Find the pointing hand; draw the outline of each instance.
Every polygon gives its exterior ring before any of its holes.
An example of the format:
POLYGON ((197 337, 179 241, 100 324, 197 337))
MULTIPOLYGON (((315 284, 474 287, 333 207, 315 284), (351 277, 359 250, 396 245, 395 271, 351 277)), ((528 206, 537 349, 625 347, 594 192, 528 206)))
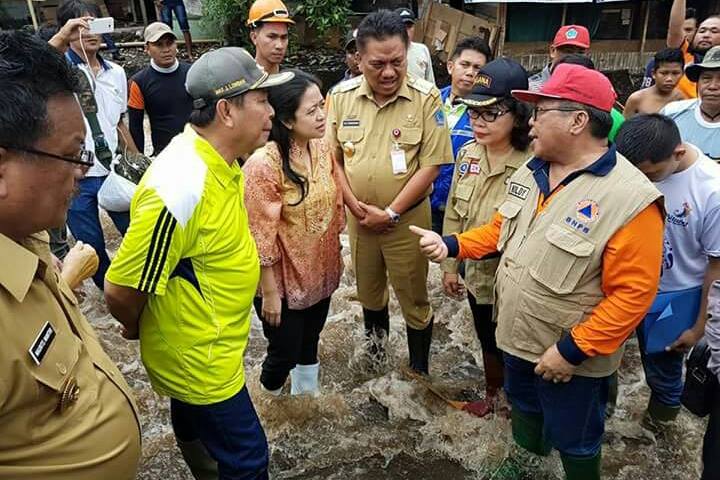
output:
POLYGON ((410 231, 419 236, 420 238, 419 242, 422 253, 432 261, 438 263, 447 258, 448 254, 448 249, 440 235, 430 230, 427 230, 413 225, 409 227, 410 231))

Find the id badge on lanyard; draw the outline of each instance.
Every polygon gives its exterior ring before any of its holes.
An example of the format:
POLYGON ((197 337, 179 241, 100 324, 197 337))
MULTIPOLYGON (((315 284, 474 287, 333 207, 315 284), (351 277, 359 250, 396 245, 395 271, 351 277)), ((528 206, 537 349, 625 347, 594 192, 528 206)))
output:
POLYGON ((401 148, 399 143, 395 142, 391 150, 391 159, 393 174, 395 175, 402 174, 407 172, 407 164, 406 160, 405 151, 401 148))

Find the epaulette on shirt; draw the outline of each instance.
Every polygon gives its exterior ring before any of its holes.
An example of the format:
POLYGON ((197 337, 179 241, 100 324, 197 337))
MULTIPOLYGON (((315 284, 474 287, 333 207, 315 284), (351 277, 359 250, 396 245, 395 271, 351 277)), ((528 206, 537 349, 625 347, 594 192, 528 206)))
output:
POLYGON ((362 75, 346 80, 342 82, 335 86, 332 90, 332 94, 346 92, 355 89, 359 87, 362 81, 363 77, 362 75))
POLYGON ((469 140, 460 146, 461 149, 465 149, 467 147, 471 144, 475 142, 475 140, 474 138, 469 140))
POLYGON ((435 85, 423 79, 409 75, 408 76, 407 85, 417 90, 426 95, 430 95, 433 91, 434 88, 437 92, 437 96, 440 92, 435 89, 435 85))

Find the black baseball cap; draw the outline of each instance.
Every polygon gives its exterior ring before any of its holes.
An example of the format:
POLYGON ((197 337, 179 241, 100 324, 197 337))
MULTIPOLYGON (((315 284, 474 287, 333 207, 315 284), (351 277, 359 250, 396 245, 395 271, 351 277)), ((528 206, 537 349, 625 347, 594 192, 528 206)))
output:
POLYGON ((404 7, 394 10, 402 18, 404 23, 410 23, 415 24, 417 19, 412 9, 404 7))
POLYGON ((527 72, 519 63, 509 58, 502 57, 488 63, 480 69, 471 93, 454 101, 458 103, 462 103, 470 107, 481 107, 491 105, 504 98, 511 97, 511 90, 528 90, 527 72))

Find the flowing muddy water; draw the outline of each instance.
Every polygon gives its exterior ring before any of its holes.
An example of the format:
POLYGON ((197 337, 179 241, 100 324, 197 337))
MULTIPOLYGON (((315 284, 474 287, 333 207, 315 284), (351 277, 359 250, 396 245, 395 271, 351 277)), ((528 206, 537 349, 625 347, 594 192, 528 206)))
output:
MULTIPOLYGON (((271 454, 271 477, 278 479, 483 479, 546 480, 562 478, 562 467, 556 453, 546 459, 524 458, 529 467, 511 477, 500 475, 499 466, 508 454, 518 454, 511 441, 509 421, 498 414, 481 419, 453 409, 400 371, 407 361, 405 329, 396 300, 392 299, 388 366, 372 366, 366 358, 360 305, 354 300, 355 286, 351 269, 347 269, 332 302, 329 317, 320 341, 321 385, 323 394, 318 398, 294 397, 269 398, 260 391, 258 379, 266 344, 259 321, 254 317, 245 360, 248 387, 268 437, 271 454)), ((622 480, 694 480, 699 478, 699 458, 705 422, 683 411, 675 424, 657 437, 639 427, 638 421, 650 393, 645 385, 636 342, 631 339, 620 376, 619 405, 608 425, 603 450, 603 478, 622 480)), ((127 342, 120 336, 118 324, 111 318, 98 291, 87 281, 82 309, 97 330, 103 344, 137 394, 143 430, 143 456, 138 479, 184 480, 192 478, 175 446, 169 415, 169 401, 153 392, 141 362, 137 342, 127 342)), ((466 400, 479 398, 483 389, 482 362, 467 303, 449 299, 442 292, 439 269, 432 264, 428 286, 436 318, 431 356, 431 381, 451 399, 466 400)), ((109 231, 111 252, 118 247, 117 233, 109 231)))

